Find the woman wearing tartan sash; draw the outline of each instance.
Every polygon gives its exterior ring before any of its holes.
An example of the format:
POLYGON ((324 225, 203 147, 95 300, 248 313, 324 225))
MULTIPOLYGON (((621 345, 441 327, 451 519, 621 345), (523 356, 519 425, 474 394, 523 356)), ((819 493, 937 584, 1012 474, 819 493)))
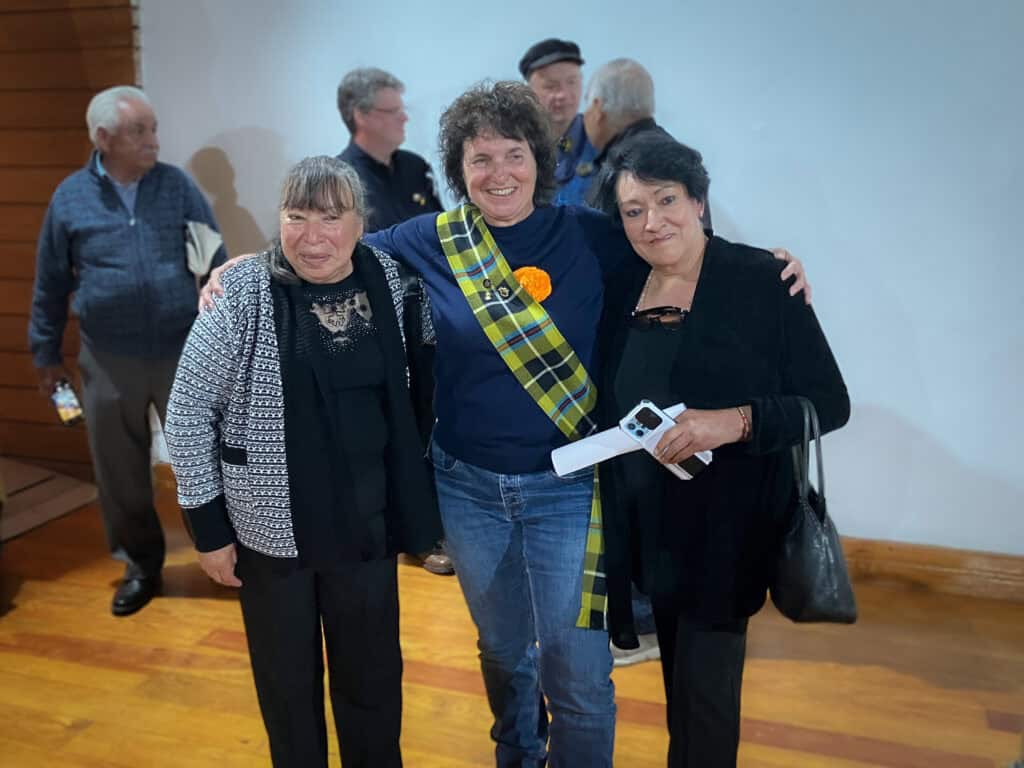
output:
POLYGON ((558 479, 550 465, 550 451, 591 431, 596 394, 590 375, 603 296, 602 274, 630 252, 627 241, 605 216, 591 210, 553 207, 555 155, 544 114, 527 86, 515 82, 476 87, 455 100, 441 119, 442 160, 451 188, 468 203, 441 216, 420 217, 369 237, 367 242, 405 262, 422 274, 432 305, 437 340, 435 413, 437 417, 431 451, 448 548, 478 632, 481 667, 493 716, 496 766, 604 767, 612 764, 615 718, 612 661, 604 628, 604 591, 599 562, 600 518, 593 470, 558 479))
MULTIPOLYGON (((596 391, 588 371, 593 370, 606 276, 635 256, 624 234, 606 215, 592 209, 553 205, 555 153, 546 118, 529 87, 521 83, 501 82, 472 88, 454 101, 441 119, 441 154, 447 181, 465 205, 440 215, 427 214, 365 237, 364 242, 419 273, 427 289, 437 343, 435 363, 435 425, 430 449, 448 550, 478 633, 481 667, 494 722, 491 731, 498 768, 605 768, 612 764, 616 712, 608 642, 600 508, 595 473, 589 469, 560 479, 551 468, 550 452, 592 430, 596 391)), ((216 270, 204 295, 219 290, 216 270)), ((799 263, 794 263, 799 285, 803 284, 799 263)))

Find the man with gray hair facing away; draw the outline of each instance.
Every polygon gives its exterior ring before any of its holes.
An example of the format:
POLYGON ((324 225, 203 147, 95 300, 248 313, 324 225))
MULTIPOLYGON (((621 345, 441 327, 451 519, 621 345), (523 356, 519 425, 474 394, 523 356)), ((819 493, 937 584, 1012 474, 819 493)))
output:
MULTIPOLYGON (((586 134, 599 153, 594 161, 595 172, 613 152, 621 152, 627 147, 631 138, 639 134, 654 131, 667 135, 669 134, 654 121, 655 101, 653 80, 646 69, 633 59, 617 58, 603 65, 594 73, 587 85, 583 118, 586 134)), ((712 229, 710 203, 706 201, 701 221, 705 229, 712 229)))
MULTIPOLYGON (((153 501, 148 410, 151 403, 163 420, 180 353, 196 314, 197 282, 186 257, 186 228, 189 221, 217 230, 211 209, 191 179, 179 168, 158 162, 157 120, 147 95, 136 87, 118 86, 96 94, 87 108, 86 119, 94 149, 85 167, 63 180, 52 196, 39 237, 37 263, 28 337, 41 392, 48 397, 61 379, 71 379, 63 366, 61 347, 72 293, 71 311, 79 317, 81 342, 79 360, 83 389, 83 407, 105 529, 112 555, 127 566, 112 600, 113 615, 129 615, 146 605, 159 589, 166 544, 153 501)), ((211 267, 224 262, 223 246, 214 253, 211 267)))
MULTIPOLYGON (((342 78, 337 91, 337 105, 343 121, 351 135, 350 143, 338 157, 354 168, 363 184, 369 209, 365 232, 370 233, 384 229, 420 214, 441 212, 443 208, 435 192, 432 171, 426 160, 417 154, 399 148, 405 139, 405 124, 408 120, 402 98, 404 84, 395 76, 381 69, 371 67, 352 70, 342 78)), ((410 392, 422 438, 427 441, 434 422, 433 411, 434 378, 433 369, 434 347, 423 343, 421 314, 424 298, 421 284, 416 275, 398 265, 404 288, 404 330, 408 345, 410 392)), ((420 555, 424 569, 439 575, 452 575, 455 568, 440 542, 432 551, 420 555)))

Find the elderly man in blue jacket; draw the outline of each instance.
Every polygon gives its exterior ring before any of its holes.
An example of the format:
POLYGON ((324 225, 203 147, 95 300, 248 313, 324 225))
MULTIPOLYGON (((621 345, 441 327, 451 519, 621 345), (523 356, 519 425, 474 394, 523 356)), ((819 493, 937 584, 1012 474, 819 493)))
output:
MULTIPOLYGON (((154 505, 149 449, 150 431, 147 416, 151 403, 163 419, 179 356, 196 313, 197 279, 186 260, 186 229, 189 221, 216 230, 212 211, 195 185, 181 169, 158 161, 157 119, 147 96, 137 88, 120 85, 97 94, 88 105, 86 119, 94 150, 86 166, 63 180, 51 199, 39 238, 29 340, 41 390, 48 396, 62 379, 69 378, 63 364, 61 344, 69 309, 79 317, 81 342, 79 361, 83 390, 83 406, 105 528, 112 555, 127 566, 113 598, 112 613, 126 616, 144 607, 159 589, 165 549, 163 532, 154 505)), ((222 246, 213 255, 212 266, 225 260, 222 246)))

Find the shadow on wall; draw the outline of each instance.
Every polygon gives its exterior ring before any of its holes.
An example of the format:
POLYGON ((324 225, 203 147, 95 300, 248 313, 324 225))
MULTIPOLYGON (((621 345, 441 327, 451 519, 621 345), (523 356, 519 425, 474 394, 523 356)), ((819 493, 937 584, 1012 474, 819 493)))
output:
POLYGON ((879 404, 857 404, 848 427, 824 438, 829 507, 841 532, 847 535, 1019 555, 1024 554, 1024 490, 1017 479, 965 463, 933 435, 906 420, 900 413, 879 404))
POLYGON ((214 214, 223 235, 227 252, 230 256, 262 250, 268 242, 250 212, 238 204, 234 170, 226 153, 220 147, 203 147, 193 155, 188 162, 188 169, 200 186, 211 198, 214 214))
POLYGON ((277 134, 260 128, 251 128, 217 135, 209 140, 206 146, 194 153, 188 162, 188 169, 202 189, 211 197, 214 213, 223 235, 228 254, 232 256, 262 250, 277 233, 276 203, 281 181, 287 166, 283 153, 283 142, 277 134), (256 213, 238 203, 238 188, 251 191, 257 208, 256 213), (259 163, 243 162, 239 158, 259 158, 259 163), (264 222, 264 229, 257 223, 264 222))

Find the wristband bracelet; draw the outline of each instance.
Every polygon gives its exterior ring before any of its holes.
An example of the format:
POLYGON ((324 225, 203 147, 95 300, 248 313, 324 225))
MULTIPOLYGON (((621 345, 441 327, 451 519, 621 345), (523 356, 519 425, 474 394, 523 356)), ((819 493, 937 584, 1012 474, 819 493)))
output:
POLYGON ((743 425, 741 439, 740 437, 740 442, 745 442, 749 440, 751 436, 751 426, 750 421, 742 407, 737 406, 736 409, 741 417, 743 425))

